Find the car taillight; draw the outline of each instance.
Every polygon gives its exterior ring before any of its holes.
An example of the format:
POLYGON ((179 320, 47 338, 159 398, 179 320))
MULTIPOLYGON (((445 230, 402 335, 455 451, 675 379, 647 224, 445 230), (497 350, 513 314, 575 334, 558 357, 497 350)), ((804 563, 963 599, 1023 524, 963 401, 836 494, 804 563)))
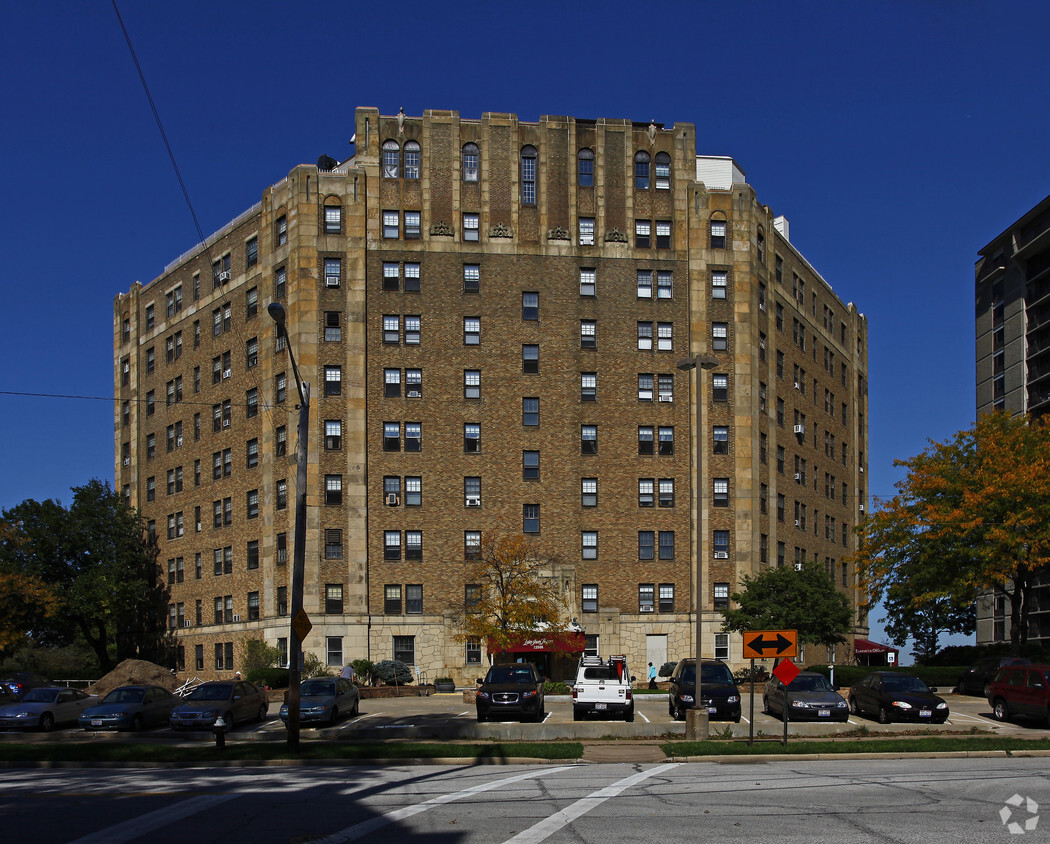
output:
POLYGON ((627 689, 625 694, 627 702, 632 700, 632 690, 628 689, 627 689))
POLYGON ((578 698, 578 689, 577 687, 573 687, 572 694, 573 699, 575 702, 578 698))

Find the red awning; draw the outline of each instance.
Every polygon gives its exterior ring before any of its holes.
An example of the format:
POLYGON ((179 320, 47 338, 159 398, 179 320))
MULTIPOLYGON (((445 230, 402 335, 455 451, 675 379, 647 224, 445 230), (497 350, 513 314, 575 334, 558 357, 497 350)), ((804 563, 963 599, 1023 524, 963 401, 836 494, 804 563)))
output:
POLYGON ((870 640, 858 638, 854 640, 854 653, 859 655, 866 654, 899 653, 899 649, 894 647, 870 641, 870 640))
MULTIPOLYGON (((527 634, 515 640, 501 652, 508 653, 528 653, 556 651, 566 653, 583 653, 586 641, 584 633, 566 632, 559 634, 547 634, 541 633, 527 634)), ((490 640, 488 647, 490 653, 497 651, 490 640)))

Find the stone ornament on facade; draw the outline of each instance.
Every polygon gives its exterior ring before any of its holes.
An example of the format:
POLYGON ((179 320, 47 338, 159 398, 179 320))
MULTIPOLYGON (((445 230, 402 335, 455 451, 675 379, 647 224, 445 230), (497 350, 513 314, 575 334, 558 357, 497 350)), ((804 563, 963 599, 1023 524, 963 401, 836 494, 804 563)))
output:
POLYGON ((648 135, 651 146, 654 146, 657 133, 657 127, 653 118, 648 128, 648 135))
POLYGON ((606 242, 610 242, 629 243, 628 235, 614 228, 605 233, 604 240, 606 242))
POLYGON ((566 241, 570 240, 570 232, 563 227, 557 226, 547 231, 547 240, 561 240, 566 241))
POLYGON ((406 116, 403 110, 403 107, 401 107, 397 116, 398 130, 398 135, 403 135, 404 131, 404 127, 406 116))
POLYGON ((431 225, 429 231, 430 235, 433 236, 451 237, 455 234, 452 225, 446 221, 440 221, 431 225))
POLYGON ((511 228, 504 223, 500 222, 492 226, 489 231, 488 236, 494 238, 512 238, 513 234, 511 228))

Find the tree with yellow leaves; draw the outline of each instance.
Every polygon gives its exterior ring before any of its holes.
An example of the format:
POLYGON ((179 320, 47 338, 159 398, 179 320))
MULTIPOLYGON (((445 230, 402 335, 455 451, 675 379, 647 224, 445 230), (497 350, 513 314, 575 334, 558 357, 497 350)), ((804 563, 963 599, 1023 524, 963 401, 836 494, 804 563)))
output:
POLYGON ((932 443, 921 455, 895 463, 907 469, 907 476, 896 484, 898 494, 880 502, 861 526, 861 544, 854 557, 872 602, 888 596, 887 608, 898 613, 943 610, 934 623, 940 624, 973 602, 981 591, 996 590, 1008 596, 1010 604, 1010 643, 1016 652, 1026 641, 1035 575, 1050 563, 1050 425, 1040 420, 995 413, 984 416, 971 428, 958 433, 945 443, 932 443))
POLYGON ((556 556, 545 552, 524 536, 504 536, 485 533, 467 571, 467 594, 459 639, 487 641, 490 652, 500 654, 522 637, 539 633, 553 635, 566 632, 566 613, 554 575, 558 562, 556 556))
MULTIPOLYGON (((57 614, 60 603, 56 591, 41 578, 24 571, 11 570, 0 565, 0 654, 27 642, 34 630, 38 630, 57 614)), ((0 547, 25 544, 26 540, 10 522, 0 520, 0 547)))

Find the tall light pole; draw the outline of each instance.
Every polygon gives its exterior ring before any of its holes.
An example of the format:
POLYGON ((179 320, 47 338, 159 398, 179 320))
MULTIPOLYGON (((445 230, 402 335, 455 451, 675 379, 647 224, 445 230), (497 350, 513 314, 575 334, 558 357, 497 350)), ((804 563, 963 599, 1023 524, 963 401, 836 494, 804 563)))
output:
POLYGON ((286 327, 285 310, 281 304, 273 302, 266 309, 276 324, 278 337, 284 336, 298 392, 299 408, 296 461, 297 465, 294 540, 291 583, 290 624, 288 643, 289 672, 287 738, 288 751, 295 753, 299 751, 300 725, 301 640, 300 629, 308 632, 310 624, 302 610, 304 583, 309 415, 310 386, 300 378, 286 327))
POLYGON ((704 479, 701 460, 703 449, 701 422, 703 411, 703 371, 716 369, 719 365, 718 357, 706 353, 677 362, 677 368, 684 371, 696 370, 695 406, 694 427, 696 434, 696 474, 693 486, 696 504, 696 523, 697 527, 695 571, 696 597, 695 617, 696 621, 695 638, 696 651, 694 705, 687 713, 686 738, 696 740, 709 739, 709 713, 706 705, 702 705, 702 660, 703 552, 703 487, 704 479))

